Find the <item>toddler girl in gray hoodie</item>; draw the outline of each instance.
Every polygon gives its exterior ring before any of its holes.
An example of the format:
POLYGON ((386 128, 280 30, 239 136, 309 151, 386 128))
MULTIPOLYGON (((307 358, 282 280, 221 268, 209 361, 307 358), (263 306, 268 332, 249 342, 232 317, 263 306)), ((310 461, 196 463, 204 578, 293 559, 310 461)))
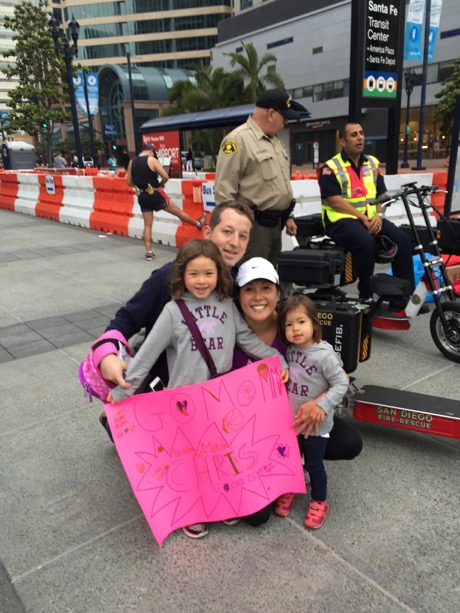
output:
MULTIPOLYGON (((321 339, 321 327, 315 303, 305 295, 295 293, 282 304, 279 314, 280 337, 287 347, 286 356, 289 367, 290 379, 287 385, 288 394, 294 418, 299 418, 306 410, 317 427, 306 439, 303 435, 298 436, 299 445, 305 460, 305 466, 310 476, 311 490, 311 502, 304 521, 305 528, 318 529, 323 525, 329 510, 327 499, 327 477, 323 461, 328 439, 333 426, 334 409, 346 393, 348 385, 348 377, 342 367, 342 362, 330 344, 321 339)), ((280 497, 275 504, 275 513, 281 516, 287 516, 292 506, 295 495, 290 492, 280 497)))

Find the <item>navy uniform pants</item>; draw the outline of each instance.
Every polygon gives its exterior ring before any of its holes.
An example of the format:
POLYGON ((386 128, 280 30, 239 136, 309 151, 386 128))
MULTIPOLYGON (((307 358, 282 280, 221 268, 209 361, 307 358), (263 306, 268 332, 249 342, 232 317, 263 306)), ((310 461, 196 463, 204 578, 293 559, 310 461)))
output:
MULTIPOLYGON (((338 245, 353 254, 353 262, 359 280, 358 285, 360 299, 366 299, 372 297, 370 279, 374 272, 376 249, 374 238, 359 220, 347 218, 334 223, 326 222, 325 233, 338 245)), ((383 219, 381 234, 386 236, 396 243, 398 247, 398 253, 391 265, 394 276, 410 281, 413 292, 415 285, 411 245, 409 236, 387 219, 383 219)))

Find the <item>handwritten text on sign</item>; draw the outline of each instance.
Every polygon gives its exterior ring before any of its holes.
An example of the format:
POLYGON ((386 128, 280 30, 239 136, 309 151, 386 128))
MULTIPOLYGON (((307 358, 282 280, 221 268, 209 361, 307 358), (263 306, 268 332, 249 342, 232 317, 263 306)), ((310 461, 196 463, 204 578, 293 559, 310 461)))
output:
POLYGON ((284 386, 279 380, 280 368, 279 358, 271 358, 250 365, 213 380, 185 387, 138 395, 115 405, 106 405, 106 412, 117 449, 131 485, 156 539, 161 545, 169 533, 183 526, 199 522, 209 522, 249 515, 263 508, 285 492, 305 492, 304 476, 295 431, 290 427, 292 416, 284 386))

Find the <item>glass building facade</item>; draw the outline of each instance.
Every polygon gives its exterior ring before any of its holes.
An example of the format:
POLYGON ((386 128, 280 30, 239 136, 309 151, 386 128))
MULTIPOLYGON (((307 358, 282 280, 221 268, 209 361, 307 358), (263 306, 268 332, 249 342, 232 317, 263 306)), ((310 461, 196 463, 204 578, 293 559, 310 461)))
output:
POLYGON ((74 17, 80 23, 79 44, 79 60, 95 70, 105 64, 125 64, 127 52, 131 54, 132 60, 137 66, 191 69, 200 64, 208 64, 210 60, 210 51, 217 42, 217 26, 220 21, 231 16, 233 12, 232 0, 115 0, 111 2, 86 2, 79 0, 54 0, 52 6, 56 9, 59 3, 60 21, 67 23, 74 17))
MULTIPOLYGON (((16 78, 12 79, 7 79, 2 69, 9 63, 13 63, 12 59, 5 59, 0 55, 0 129, 2 126, 4 121, 7 121, 6 113, 8 112, 7 104, 9 92, 17 86, 18 81, 16 78)), ((15 2, 11 0, 9 1, 0 1, 0 54, 10 49, 14 47, 14 44, 12 40, 13 33, 5 28, 3 24, 5 16, 12 16, 15 2)))

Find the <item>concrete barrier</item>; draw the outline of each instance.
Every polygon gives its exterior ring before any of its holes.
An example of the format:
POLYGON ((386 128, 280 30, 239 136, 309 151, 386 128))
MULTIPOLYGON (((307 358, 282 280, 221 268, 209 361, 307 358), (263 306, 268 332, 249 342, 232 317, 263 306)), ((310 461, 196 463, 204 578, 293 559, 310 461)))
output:
MULTIPOLYGON (((117 174, 113 176, 102 173, 86 176, 75 169, 65 174, 54 169, 34 172, 0 171, 0 208, 38 216, 69 224, 142 239, 143 219, 134 190, 127 185, 126 178, 117 174)), ((203 211, 211 213, 215 205, 214 196, 214 173, 201 173, 185 179, 171 179, 165 186, 165 193, 176 205, 197 220, 203 211)), ((159 212, 154 214, 153 238, 156 243, 178 247, 191 238, 203 235, 189 224, 182 224, 179 219, 166 212, 159 212)), ((320 191, 316 179, 295 178, 291 182, 296 203, 295 216, 319 213, 321 209, 320 191)), ((433 173, 416 174, 386 175, 385 180, 390 194, 399 190, 404 183, 415 180, 421 185, 432 185, 433 173)), ((388 210, 387 217, 398 225, 407 221, 402 204, 396 203, 388 210)), ((283 236, 283 248, 296 243, 283 236)), ((421 218, 414 209, 416 222, 421 218)), ((434 226, 437 220, 432 216, 434 226)))

